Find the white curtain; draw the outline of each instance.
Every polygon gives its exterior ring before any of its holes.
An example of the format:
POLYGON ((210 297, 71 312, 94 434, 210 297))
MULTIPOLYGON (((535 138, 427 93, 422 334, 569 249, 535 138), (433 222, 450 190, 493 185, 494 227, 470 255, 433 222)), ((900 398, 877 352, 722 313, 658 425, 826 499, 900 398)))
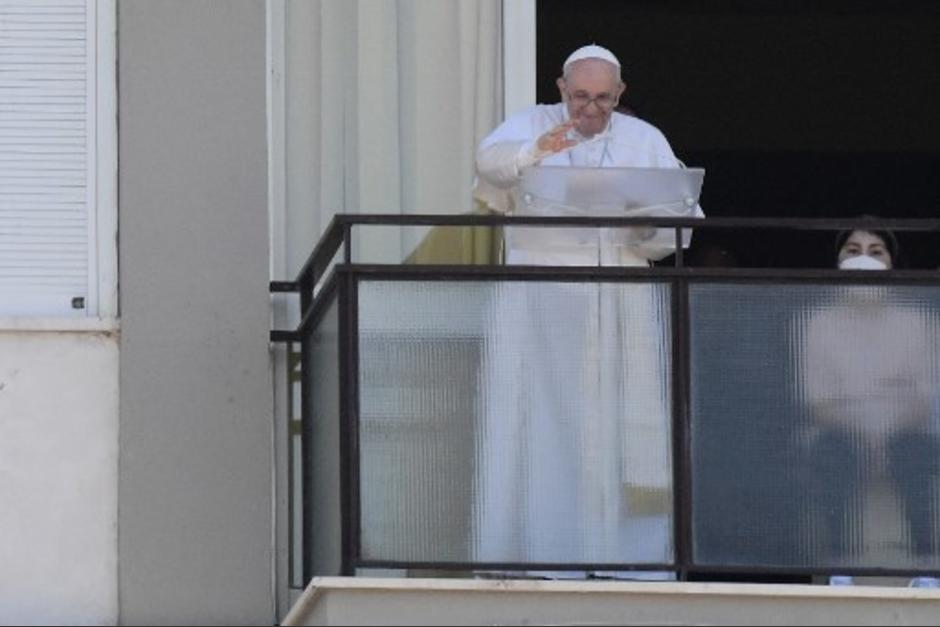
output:
MULTIPOLYGON (((294 274, 335 213, 459 213, 472 211, 473 159, 477 142, 500 121, 502 107, 501 0, 287 0, 285 7, 284 100, 285 221, 288 274, 294 274)), ((363 229, 355 245, 373 261, 401 261, 425 235, 417 230, 363 229)))

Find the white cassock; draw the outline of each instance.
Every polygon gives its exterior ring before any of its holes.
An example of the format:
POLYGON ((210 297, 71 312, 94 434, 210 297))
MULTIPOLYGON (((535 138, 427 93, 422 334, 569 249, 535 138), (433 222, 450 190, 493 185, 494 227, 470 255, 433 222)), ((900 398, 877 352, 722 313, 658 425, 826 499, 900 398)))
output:
MULTIPOLYGON (((499 282, 495 289, 481 369, 482 421, 478 433, 473 559, 483 562, 582 562, 587 563, 670 562, 673 558, 672 538, 671 395, 668 286, 654 283, 532 282, 499 282)), ((535 149, 536 138, 567 119, 566 105, 537 105, 512 116, 482 141, 477 156, 476 199, 501 212, 512 212, 512 187, 519 181, 521 169, 534 165, 605 167, 681 167, 662 133, 646 122, 614 112, 606 132, 565 152, 544 156, 535 149)), ((643 266, 672 252, 672 248, 642 249, 628 245, 624 229, 604 229, 590 243, 574 230, 512 227, 505 230, 507 265, 643 266)))

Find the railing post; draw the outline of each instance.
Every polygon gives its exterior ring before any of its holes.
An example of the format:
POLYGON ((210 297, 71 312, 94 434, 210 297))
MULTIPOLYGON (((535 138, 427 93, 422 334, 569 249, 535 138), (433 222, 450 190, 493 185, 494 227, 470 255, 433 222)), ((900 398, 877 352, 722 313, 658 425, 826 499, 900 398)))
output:
POLYGON ((684 254, 682 238, 682 227, 675 227, 675 267, 684 267, 684 254))
POLYGON ((341 575, 352 576, 360 559, 361 511, 359 500, 360 464, 358 441, 359 419, 358 402, 359 398, 358 311, 358 288, 356 274, 345 268, 338 284, 339 307, 340 413, 340 486, 342 517, 342 560, 341 575))
POLYGON ((351 224, 347 222, 342 222, 342 238, 344 250, 344 263, 349 264, 353 263, 352 244, 352 228, 351 224))
POLYGON ((673 406, 672 443, 674 515, 673 513, 675 559, 678 567, 677 576, 680 580, 686 580, 692 560, 692 506, 690 426, 689 422, 690 364, 689 283, 687 278, 681 276, 673 281, 671 302, 672 316, 672 391, 673 406))
MULTIPOLYGON (((305 588, 314 575, 313 552, 313 541, 310 522, 313 518, 313 483, 315 479, 313 469, 313 448, 314 428, 312 412, 313 408, 313 400, 311 396, 313 371, 312 373, 311 336, 312 330, 308 330, 299 338, 301 349, 300 365, 301 371, 300 412, 301 418, 301 460, 302 528, 301 532, 302 552, 302 584, 305 588)), ((310 290, 303 289, 301 293, 301 303, 307 296, 307 307, 309 307, 310 290)))

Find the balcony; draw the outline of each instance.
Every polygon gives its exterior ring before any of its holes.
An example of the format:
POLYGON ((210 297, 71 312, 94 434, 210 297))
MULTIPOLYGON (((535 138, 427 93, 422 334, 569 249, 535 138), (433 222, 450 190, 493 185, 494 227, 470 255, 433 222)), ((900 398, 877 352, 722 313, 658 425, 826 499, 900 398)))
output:
POLYGON ((683 251, 657 267, 570 266, 506 266, 445 251, 455 263, 440 264, 418 250, 402 263, 376 263, 358 242, 407 229, 432 229, 424 239, 467 243, 486 250, 502 228, 594 229, 602 246, 607 233, 652 226, 679 243, 684 227, 750 237, 773 231, 801 243, 830 240, 837 230, 858 227, 924 235, 940 229, 940 221, 610 218, 516 218, 497 216, 338 216, 294 281, 272 283, 272 292, 299 294, 300 321, 297 329, 272 331, 272 340, 290 344, 297 368, 290 392, 299 401, 293 517, 294 583, 303 588, 315 577, 398 576, 418 587, 418 576, 435 578, 429 585, 486 586, 512 579, 520 591, 538 578, 577 580, 541 585, 587 585, 625 579, 668 581, 625 586, 702 586, 684 581, 827 582, 830 575, 885 579, 936 576, 940 569, 937 502, 940 424, 940 274, 931 270, 848 271, 822 268, 690 266, 683 251), (442 585, 444 579, 464 577, 477 580, 442 585))

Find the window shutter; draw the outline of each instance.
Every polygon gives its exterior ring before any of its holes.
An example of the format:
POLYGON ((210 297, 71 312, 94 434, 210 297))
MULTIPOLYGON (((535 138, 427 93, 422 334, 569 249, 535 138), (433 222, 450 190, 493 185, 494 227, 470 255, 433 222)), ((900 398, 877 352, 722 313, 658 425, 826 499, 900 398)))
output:
POLYGON ((95 40, 95 0, 0 0, 0 316, 83 316, 95 311, 97 295, 95 218, 96 188, 95 121, 96 65, 95 40))

